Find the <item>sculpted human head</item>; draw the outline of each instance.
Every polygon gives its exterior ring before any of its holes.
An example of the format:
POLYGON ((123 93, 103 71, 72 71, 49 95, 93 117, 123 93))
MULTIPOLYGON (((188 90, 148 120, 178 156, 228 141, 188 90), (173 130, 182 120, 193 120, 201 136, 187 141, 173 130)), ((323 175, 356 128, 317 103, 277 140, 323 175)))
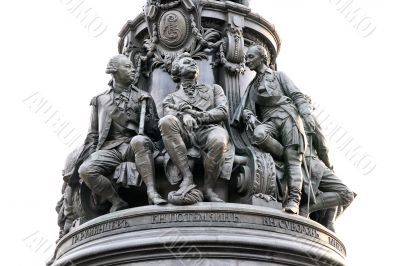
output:
POLYGON ((251 70, 253 70, 257 71, 269 65, 270 61, 270 57, 269 53, 263 46, 259 45, 251 45, 248 50, 246 54, 246 66, 251 70))
POLYGON ((181 53, 183 54, 178 55, 172 63, 171 71, 171 75, 172 79, 176 82, 180 82, 182 80, 196 80, 199 74, 199 68, 196 62, 191 56, 189 53, 181 53))
POLYGON ((129 58, 124 55, 119 54, 111 58, 107 64, 106 73, 112 75, 115 82, 118 83, 125 85, 130 85, 135 78, 135 70, 133 66, 133 64, 129 59, 129 58))

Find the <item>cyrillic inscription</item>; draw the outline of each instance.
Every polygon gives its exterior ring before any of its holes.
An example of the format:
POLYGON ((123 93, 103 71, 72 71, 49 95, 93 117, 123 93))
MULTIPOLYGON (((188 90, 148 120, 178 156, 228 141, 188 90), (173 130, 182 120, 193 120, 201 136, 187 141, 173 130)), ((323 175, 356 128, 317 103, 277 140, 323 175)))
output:
POLYGON ((205 213, 180 213, 158 214, 152 216, 152 223, 155 224, 165 223, 184 222, 224 222, 239 223, 240 221, 238 216, 234 213, 214 213, 209 212, 205 213))
POLYGON ((93 227, 85 230, 72 237, 72 244, 75 244, 89 237, 106 232, 123 228, 128 227, 129 227, 129 223, 124 219, 120 220, 114 221, 99 225, 93 227))
POLYGON ((336 240, 334 238, 328 237, 329 241, 329 244, 336 248, 338 250, 342 253, 345 254, 345 249, 341 243, 340 243, 336 240))
POLYGON ((264 225, 268 226, 275 227, 291 231, 304 234, 315 238, 319 238, 319 234, 318 234, 317 230, 314 229, 300 224, 289 221, 277 219, 272 217, 265 217, 264 220, 264 225))

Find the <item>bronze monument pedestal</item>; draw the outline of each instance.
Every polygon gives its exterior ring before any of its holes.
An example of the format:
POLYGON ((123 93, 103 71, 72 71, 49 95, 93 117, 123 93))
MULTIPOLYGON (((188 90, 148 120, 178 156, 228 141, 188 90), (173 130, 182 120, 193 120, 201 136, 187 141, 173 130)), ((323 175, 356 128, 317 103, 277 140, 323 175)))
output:
POLYGON ((169 205, 165 207, 153 206, 140 207, 105 215, 87 222, 61 239, 57 245, 55 266, 68 265, 72 262, 76 265, 298 265, 344 265, 345 247, 333 233, 317 223, 296 215, 289 215, 277 210, 264 207, 238 204, 218 203, 200 203, 195 205, 182 207, 169 205))

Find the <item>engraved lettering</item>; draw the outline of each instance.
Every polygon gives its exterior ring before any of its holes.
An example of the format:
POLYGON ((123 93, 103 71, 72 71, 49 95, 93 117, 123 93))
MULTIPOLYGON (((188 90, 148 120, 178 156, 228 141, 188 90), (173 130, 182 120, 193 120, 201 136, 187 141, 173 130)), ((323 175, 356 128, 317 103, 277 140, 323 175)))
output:
POLYGON ((180 212, 178 215, 177 213, 177 221, 179 222, 183 222, 184 220, 183 216, 180 212))
MULTIPOLYGON (((129 223, 124 219, 123 220, 113 221, 114 222, 109 222, 105 224, 98 225, 94 227, 87 229, 79 233, 72 237, 72 244, 75 244, 87 238, 106 232, 127 227, 129 227, 129 223)), ((157 220, 157 215, 152 216, 154 222, 157 220)))
POLYGON ((208 212, 210 213, 178 213, 166 215, 165 214, 155 215, 151 216, 151 223, 154 224, 168 223, 181 222, 223 222, 240 223, 240 219, 238 215, 233 213, 214 213, 208 212))
POLYGON ((345 254, 345 252, 344 248, 336 239, 329 237, 328 238, 329 244, 336 248, 338 250, 342 253, 345 254))
POLYGON ((318 234, 317 230, 314 229, 300 224, 294 223, 290 221, 286 221, 278 219, 271 217, 264 217, 263 224, 264 225, 270 227, 274 227, 282 229, 299 233, 304 234, 311 237, 318 238, 319 238, 319 234, 318 234))

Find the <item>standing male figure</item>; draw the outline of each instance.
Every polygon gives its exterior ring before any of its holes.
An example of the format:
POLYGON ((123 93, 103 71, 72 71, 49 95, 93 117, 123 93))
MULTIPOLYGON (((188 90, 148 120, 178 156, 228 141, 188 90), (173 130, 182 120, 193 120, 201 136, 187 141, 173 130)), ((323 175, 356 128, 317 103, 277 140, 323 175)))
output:
POLYGON ((229 180, 231 174, 234 155, 234 149, 229 143, 229 135, 225 128, 222 126, 228 115, 227 99, 222 88, 215 84, 211 85, 201 84, 197 84, 197 78, 199 74, 199 69, 197 64, 188 53, 182 53, 173 62, 171 71, 172 77, 175 82, 179 82, 179 89, 175 92, 168 95, 163 102, 164 112, 164 117, 160 119, 159 125, 165 147, 172 161, 179 170, 184 180, 180 184, 182 191, 193 184, 193 175, 189 167, 187 155, 188 151, 187 147, 197 147, 202 151, 205 176, 203 191, 204 197, 207 201, 218 202, 222 201, 214 191, 214 188, 218 177, 229 180))
POLYGON ((106 73, 112 75, 111 89, 93 98, 91 102, 92 112, 89 130, 85 143, 89 151, 90 156, 83 162, 79 169, 79 174, 89 188, 96 194, 105 198, 112 203, 111 212, 127 208, 128 204, 120 198, 110 181, 106 176, 112 173, 121 162, 128 161, 134 161, 138 171, 147 188, 147 193, 150 204, 162 204, 167 202, 155 191, 154 177, 155 171, 153 154, 154 148, 153 142, 161 138, 158 128, 158 118, 153 100, 149 94, 132 85, 135 75, 135 70, 131 61, 125 55, 118 55, 111 58, 107 66, 106 73), (139 135, 140 113, 142 101, 147 101, 144 131, 145 135, 139 135))
POLYGON ((311 108, 305 97, 288 77, 283 73, 269 68, 270 56, 264 47, 257 45, 253 45, 249 47, 246 56, 246 64, 250 70, 256 71, 256 76, 245 91, 241 105, 236 111, 234 117, 234 123, 238 123, 242 120, 246 125, 248 130, 252 131, 253 144, 264 151, 269 153, 276 159, 283 159, 285 166, 285 174, 287 178, 289 191, 287 201, 283 210, 290 213, 298 214, 303 179, 301 170, 301 166, 305 147, 306 139, 303 125, 300 114, 308 125, 314 129, 315 123, 311 113, 311 108), (279 158, 282 154, 284 158, 279 158))

